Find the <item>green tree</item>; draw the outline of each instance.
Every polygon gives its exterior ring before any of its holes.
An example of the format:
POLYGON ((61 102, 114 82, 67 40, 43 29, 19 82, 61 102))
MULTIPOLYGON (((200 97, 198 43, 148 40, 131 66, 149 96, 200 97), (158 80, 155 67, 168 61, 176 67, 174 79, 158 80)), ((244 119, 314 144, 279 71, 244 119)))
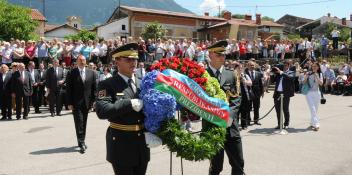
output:
POLYGON ((339 40, 344 42, 348 41, 348 40, 350 37, 351 28, 350 30, 348 27, 344 27, 331 22, 328 22, 327 25, 327 27, 325 31, 325 36, 329 38, 329 39, 333 39, 331 37, 331 33, 335 28, 336 26, 340 32, 339 40))
POLYGON ((157 38, 161 38, 165 36, 166 32, 166 29, 156 21, 151 23, 150 23, 144 26, 143 30, 142 31, 141 35, 145 40, 149 39, 153 39, 156 40, 157 38))
POLYGON ((24 7, 8 3, 6 0, 0 0, 0 38, 5 39, 3 40, 8 40, 11 38, 26 40, 37 38, 36 34, 33 33, 38 25, 38 22, 31 19, 31 9, 24 7))
POLYGON ((274 22, 274 18, 268 17, 269 16, 264 16, 263 15, 262 20, 269 21, 270 21, 274 22))
POLYGON ((77 34, 65 36, 65 39, 76 40, 74 41, 80 40, 84 42, 86 42, 90 40, 95 40, 97 39, 97 35, 93 32, 91 32, 85 29, 82 30, 77 34))
POLYGON ((233 13, 232 18, 239 19, 244 19, 245 17, 245 15, 241 14, 234 14, 233 13))
POLYGON ((301 38, 299 34, 288 34, 287 37, 289 40, 299 40, 301 38))

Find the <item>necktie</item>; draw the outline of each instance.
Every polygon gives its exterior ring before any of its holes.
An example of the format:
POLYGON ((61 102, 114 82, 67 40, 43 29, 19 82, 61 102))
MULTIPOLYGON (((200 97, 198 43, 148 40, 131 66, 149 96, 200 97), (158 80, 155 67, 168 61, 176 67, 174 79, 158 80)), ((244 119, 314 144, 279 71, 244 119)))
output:
POLYGON ((132 89, 133 93, 136 93, 136 86, 135 88, 134 83, 132 79, 130 79, 132 78, 128 79, 128 84, 131 89, 132 89))
POLYGON ((220 82, 221 77, 220 74, 220 70, 217 70, 216 73, 216 77, 220 82))
POLYGON ((254 80, 254 73, 255 72, 251 71, 251 79, 254 80))
POLYGON ((83 82, 85 82, 85 78, 84 71, 82 70, 80 70, 81 77, 83 82))
POLYGON ((141 68, 140 68, 142 79, 144 77, 143 73, 143 69, 141 68))

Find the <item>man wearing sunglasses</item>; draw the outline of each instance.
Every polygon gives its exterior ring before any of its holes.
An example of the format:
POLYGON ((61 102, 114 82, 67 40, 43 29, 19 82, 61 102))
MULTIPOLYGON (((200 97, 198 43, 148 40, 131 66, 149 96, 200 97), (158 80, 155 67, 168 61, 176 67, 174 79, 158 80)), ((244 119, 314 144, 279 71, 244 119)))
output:
POLYGON ((140 90, 140 80, 134 76, 134 72, 137 66, 138 54, 138 44, 134 43, 129 43, 113 50, 111 54, 119 71, 112 77, 100 82, 98 89, 98 95, 96 103, 96 113, 100 119, 106 119, 110 122, 110 126, 107 131, 106 137, 107 151, 107 160, 112 164, 115 174, 130 175, 144 175, 146 172, 147 166, 150 159, 150 150, 147 146, 145 139, 144 118, 145 117, 142 111, 143 103, 138 97, 140 90))
MULTIPOLYGON (((224 151, 226 151, 230 164, 232 168, 231 175, 244 175, 244 162, 243 158, 242 145, 238 124, 236 120, 234 106, 230 106, 230 115, 233 120, 234 121, 230 121, 226 130, 226 138, 224 148, 219 152, 215 155, 211 161, 209 172, 210 175, 219 175, 223 168, 224 155, 224 151)), ((213 77, 217 78, 219 82, 222 89, 227 95, 228 99, 234 96, 238 95, 238 91, 239 89, 236 76, 234 72, 229 70, 225 70, 224 63, 225 65, 225 49, 228 44, 227 41, 220 41, 207 48, 209 52, 210 62, 209 68, 207 70, 209 74, 213 77)), ((208 122, 204 122, 202 126, 212 125, 208 122)))

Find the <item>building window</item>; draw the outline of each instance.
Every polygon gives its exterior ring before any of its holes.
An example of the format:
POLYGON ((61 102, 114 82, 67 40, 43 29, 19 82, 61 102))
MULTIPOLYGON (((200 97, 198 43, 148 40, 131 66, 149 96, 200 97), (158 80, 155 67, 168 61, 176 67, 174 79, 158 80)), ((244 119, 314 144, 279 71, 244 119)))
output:
POLYGON ((126 25, 122 25, 122 29, 123 31, 126 30, 126 25))
POLYGON ((254 36, 253 35, 253 31, 248 31, 247 34, 247 39, 252 40, 253 40, 254 36))
POLYGON ((78 25, 76 24, 73 25, 75 26, 73 27, 78 28, 78 25))

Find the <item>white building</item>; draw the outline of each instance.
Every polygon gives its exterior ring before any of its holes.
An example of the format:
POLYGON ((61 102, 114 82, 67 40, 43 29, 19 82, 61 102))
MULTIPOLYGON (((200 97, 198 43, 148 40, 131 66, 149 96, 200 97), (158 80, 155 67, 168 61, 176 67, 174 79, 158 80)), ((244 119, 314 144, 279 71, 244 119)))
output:
POLYGON ((64 40, 64 37, 69 35, 76 34, 80 32, 80 30, 67 24, 62 24, 64 25, 54 26, 50 28, 46 27, 45 36, 46 39, 50 40, 54 38, 56 38, 60 40, 64 40))
POLYGON ((118 36, 126 37, 129 36, 129 32, 128 17, 122 19, 113 21, 111 22, 97 27, 97 34, 99 38, 103 38, 106 40, 110 39, 114 39, 118 36))

